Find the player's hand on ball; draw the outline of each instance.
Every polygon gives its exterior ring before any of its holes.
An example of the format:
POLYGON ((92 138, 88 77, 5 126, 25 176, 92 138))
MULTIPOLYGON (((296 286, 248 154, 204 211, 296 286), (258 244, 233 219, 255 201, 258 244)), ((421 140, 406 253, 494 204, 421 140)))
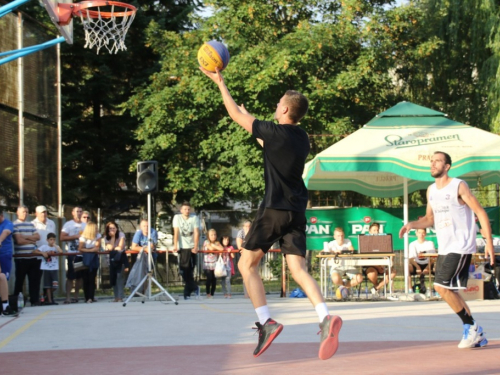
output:
POLYGON ((200 66, 199 68, 203 73, 217 84, 222 84, 225 82, 224 81, 223 77, 218 68, 217 67, 215 72, 213 72, 209 71, 200 66))

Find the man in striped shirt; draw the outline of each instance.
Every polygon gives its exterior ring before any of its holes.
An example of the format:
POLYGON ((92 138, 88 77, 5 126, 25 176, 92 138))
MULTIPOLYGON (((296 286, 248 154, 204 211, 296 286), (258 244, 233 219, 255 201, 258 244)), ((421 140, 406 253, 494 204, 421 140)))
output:
MULTIPOLYGON (((14 296, 23 291, 23 286, 26 275, 28 276, 29 286, 29 293, 31 306, 39 305, 40 273, 40 266, 41 260, 36 257, 28 257, 24 258, 15 258, 15 281, 14 296)), ((32 223, 27 221, 28 214, 28 210, 26 206, 22 205, 17 208, 17 215, 18 219, 14 222, 14 229, 13 233, 14 241, 14 253, 15 255, 36 253, 36 242, 41 239, 35 227, 32 223)))

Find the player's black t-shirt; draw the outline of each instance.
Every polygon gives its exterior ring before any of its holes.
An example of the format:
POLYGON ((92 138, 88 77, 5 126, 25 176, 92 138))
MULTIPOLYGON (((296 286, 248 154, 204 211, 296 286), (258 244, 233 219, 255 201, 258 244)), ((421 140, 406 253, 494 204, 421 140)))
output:
POLYGON ((255 138, 261 138, 264 142, 264 163, 265 185, 265 195, 261 207, 293 211, 298 212, 305 212, 308 199, 308 193, 302 178, 302 175, 306 158, 310 150, 309 138, 306 132, 298 126, 294 125, 280 125, 270 122, 255 120, 252 127, 252 133, 255 138))

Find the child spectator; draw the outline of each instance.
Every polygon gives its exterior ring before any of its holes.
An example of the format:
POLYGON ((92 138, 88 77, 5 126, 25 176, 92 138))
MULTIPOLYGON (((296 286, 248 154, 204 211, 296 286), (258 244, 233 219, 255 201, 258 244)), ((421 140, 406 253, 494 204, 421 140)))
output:
MULTIPOLYGON (((216 286, 216 278, 214 272, 217 259, 218 255, 214 253, 205 253, 204 256, 203 268, 207 279, 206 282, 206 289, 207 299, 212 299, 215 292, 216 286)), ((217 234, 214 228, 208 231, 208 239, 204 242, 203 246, 203 250, 208 251, 222 251, 223 249, 222 245, 217 240, 217 234)))
POLYGON ((59 256, 51 256, 63 252, 61 248, 55 244, 56 236, 54 233, 48 233, 46 238, 47 240, 47 245, 43 245, 38 248, 37 252, 44 256, 39 269, 43 271, 43 287, 47 298, 46 305, 58 305, 58 303, 54 301, 53 294, 58 289, 58 280, 59 260, 59 256))
POLYGON ((221 278, 221 282, 222 290, 224 294, 224 298, 231 298, 231 276, 234 275, 234 265, 233 263, 234 253, 230 252, 234 250, 233 246, 231 246, 231 238, 228 236, 222 236, 220 241, 223 247, 223 251, 229 253, 223 253, 222 255, 226 268, 226 276, 221 278))

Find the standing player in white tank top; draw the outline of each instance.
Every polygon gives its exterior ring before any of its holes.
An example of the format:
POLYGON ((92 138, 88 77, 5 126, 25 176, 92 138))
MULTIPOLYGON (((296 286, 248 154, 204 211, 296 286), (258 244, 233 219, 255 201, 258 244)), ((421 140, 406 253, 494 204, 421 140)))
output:
POLYGON ((485 254, 490 257, 491 266, 494 266, 495 257, 489 220, 485 211, 470 190, 465 181, 447 176, 452 164, 450 155, 436 150, 431 159, 431 176, 435 178, 435 182, 427 190, 427 207, 425 216, 416 221, 410 222, 403 226, 399 233, 401 237, 413 229, 423 229, 434 226, 438 242, 438 258, 436 266, 435 289, 461 319, 463 323, 463 338, 457 347, 462 348, 471 348, 485 346, 488 342, 481 327, 473 319, 469 307, 458 293, 458 289, 466 289, 469 267, 472 255, 476 250, 475 240, 476 234, 474 219, 474 214, 476 215, 484 232, 484 236, 486 241, 485 254))

